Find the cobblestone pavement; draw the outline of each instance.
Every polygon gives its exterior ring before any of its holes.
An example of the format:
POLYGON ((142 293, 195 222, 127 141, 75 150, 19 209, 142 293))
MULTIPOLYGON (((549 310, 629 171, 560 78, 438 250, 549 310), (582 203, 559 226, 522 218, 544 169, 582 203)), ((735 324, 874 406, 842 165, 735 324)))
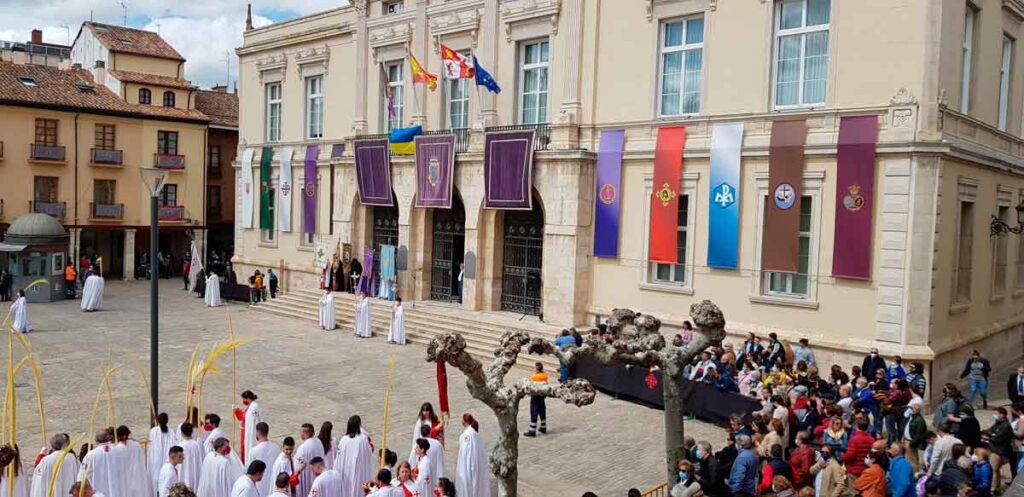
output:
MULTIPOLYGON (((405 459, 411 446, 414 418, 420 402, 437 400, 433 365, 426 362, 423 345, 389 346, 381 336, 359 340, 347 334, 320 332, 312 321, 293 320, 250 310, 246 305, 229 305, 237 335, 251 340, 237 351, 237 391, 253 389, 268 416, 273 440, 296 434, 301 423, 334 422, 336 436, 342 435, 347 417, 358 413, 379 447, 382 440, 383 407, 391 353, 396 361, 387 444, 405 459)), ((81 313, 77 301, 30 305, 30 316, 37 330, 28 336, 40 360, 48 433, 67 432, 74 437, 87 431, 100 377, 100 364, 108 360, 120 367, 113 377, 114 424, 128 424, 140 438, 149 430, 147 392, 129 356, 134 353, 148 376, 149 332, 148 283, 108 281, 102 312, 81 313)), ((663 417, 660 411, 599 395, 595 403, 582 409, 548 400, 549 435, 520 440, 520 496, 577 496, 590 489, 602 497, 622 496, 629 487, 645 487, 663 480, 663 417)), ((169 412, 174 424, 184 415, 184 376, 192 349, 199 343, 202 356, 215 341, 227 338, 227 308, 208 309, 181 290, 180 280, 164 280, 161 285, 160 410, 169 412)), ((454 474, 459 428, 456 417, 470 411, 480 420, 482 436, 490 447, 496 428, 494 418, 483 405, 468 395, 461 373, 449 367, 449 388, 454 421, 448 428, 447 472, 454 474)), ((31 375, 25 369, 17 380, 19 442, 29 463, 42 442, 31 375)), ((219 413, 229 431, 232 396, 231 355, 220 360, 221 373, 206 380, 202 410, 219 413)), ((716 448, 725 440, 723 431, 706 423, 687 421, 687 434, 711 441, 716 448)), ((102 395, 96 425, 107 423, 106 397, 102 395)), ((520 432, 528 426, 528 401, 521 403, 520 432)), ((508 377, 516 379, 525 373, 515 369, 508 377)))

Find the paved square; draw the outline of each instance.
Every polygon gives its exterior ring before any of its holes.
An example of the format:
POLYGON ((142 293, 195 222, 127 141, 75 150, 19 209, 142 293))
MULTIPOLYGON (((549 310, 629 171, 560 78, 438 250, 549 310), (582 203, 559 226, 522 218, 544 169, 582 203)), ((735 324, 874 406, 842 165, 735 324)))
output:
MULTIPOLYGON (((433 365, 426 362, 423 345, 389 346, 381 335, 359 341, 347 333, 319 331, 313 321, 289 319, 254 311, 243 305, 229 306, 237 335, 251 340, 237 352, 238 390, 253 389, 270 418, 271 438, 278 442, 286 435, 295 436, 301 423, 334 422, 336 436, 342 435, 347 417, 358 413, 380 447, 384 400, 390 354, 397 360, 387 443, 403 460, 411 447, 414 418, 421 402, 438 400, 433 365)), ((136 354, 148 376, 149 317, 148 282, 108 282, 102 312, 81 313, 77 301, 30 305, 30 315, 37 331, 28 335, 41 362, 48 433, 69 432, 73 437, 86 431, 99 380, 99 365, 108 359, 121 367, 113 377, 115 424, 127 424, 135 430, 137 439, 148 433, 148 404, 144 387, 126 351, 136 354)), ((644 487, 663 480, 663 419, 661 411, 620 401, 600 393, 594 405, 578 409, 549 399, 549 435, 520 440, 520 496, 577 496, 590 489, 602 497, 624 495, 629 486, 644 487)), ((175 425, 184 415, 184 376, 192 349, 199 343, 202 357, 215 342, 228 337, 227 308, 205 309, 200 299, 184 294, 180 280, 161 281, 160 409, 169 413, 175 425)), ((469 411, 480 420, 482 437, 491 447, 497 423, 486 407, 468 395, 462 374, 449 366, 449 389, 454 421, 448 425, 446 471, 455 474, 459 414, 469 411)), ((29 464, 42 443, 31 374, 25 369, 18 378, 19 443, 29 464)), ((230 431, 230 407, 238 401, 232 397, 231 356, 219 361, 220 374, 206 380, 202 410, 219 413, 230 431)), ((687 422, 687 434, 710 440, 717 449, 724 438, 722 431, 706 423, 687 422)), ((528 425, 528 400, 521 403, 520 430, 528 425)), ((106 423, 106 398, 101 401, 97 424, 106 423)), ((526 372, 514 369, 508 378, 517 379, 526 372)))

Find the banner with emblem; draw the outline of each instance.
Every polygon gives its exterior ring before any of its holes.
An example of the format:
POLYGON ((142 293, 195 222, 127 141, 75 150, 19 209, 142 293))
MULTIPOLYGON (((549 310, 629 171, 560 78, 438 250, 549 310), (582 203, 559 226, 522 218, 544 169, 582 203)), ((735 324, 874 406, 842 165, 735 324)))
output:
POLYGON ((532 164, 535 133, 532 129, 528 131, 496 132, 486 133, 484 147, 484 186, 485 194, 484 209, 532 210, 532 164))
POLYGON ((804 154, 804 147, 806 140, 806 122, 802 120, 782 120, 773 122, 771 134, 769 153, 769 185, 762 242, 761 270, 766 271, 797 273, 799 261, 799 240, 804 154))
POLYGON ((738 268, 740 206, 741 154, 744 124, 740 123, 720 123, 714 125, 710 154, 709 230, 707 263, 709 267, 721 269, 734 269, 738 268))
POLYGON ((851 116, 841 118, 837 157, 837 173, 833 261, 832 276, 839 278, 866 280, 870 278, 871 268, 871 250, 873 207, 873 190, 876 172, 876 150, 878 119, 876 115, 866 116, 851 116))
POLYGON ((415 208, 429 208, 427 207, 450 209, 452 201, 455 149, 455 136, 451 134, 444 135, 420 135, 415 137, 415 157, 417 186, 415 208))
POLYGON ((254 192, 252 163, 256 149, 248 148, 243 150, 241 162, 241 178, 240 185, 242 204, 241 211, 241 227, 249 229, 253 227, 253 208, 254 192))
POLYGON ((391 183, 390 164, 390 154, 388 138, 378 139, 355 140, 354 151, 356 169, 357 187, 361 203, 367 205, 393 206, 394 201, 391 183))
POLYGON ((597 174, 595 204, 594 257, 618 258, 618 248, 620 221, 620 203, 621 171, 624 147, 624 130, 606 130, 601 132, 597 161, 597 174))
POLYGON ((319 153, 319 145, 314 144, 306 147, 303 165, 303 224, 302 229, 303 233, 310 234, 316 233, 316 215, 318 182, 317 173, 317 164, 319 153))
POLYGON ((274 225, 271 202, 271 173, 273 154, 273 147, 263 147, 260 163, 260 229, 267 230, 272 230, 274 225))
POLYGON ((279 213, 280 232, 291 232, 291 216, 293 192, 294 187, 292 179, 292 168, 291 163, 294 149, 290 146, 284 146, 281 150, 279 160, 280 167, 279 176, 279 186, 278 191, 279 197, 277 206, 279 213))
POLYGON ((682 170, 682 157, 686 134, 685 126, 659 128, 656 142, 652 188, 648 261, 673 264, 678 262, 678 213, 682 170))

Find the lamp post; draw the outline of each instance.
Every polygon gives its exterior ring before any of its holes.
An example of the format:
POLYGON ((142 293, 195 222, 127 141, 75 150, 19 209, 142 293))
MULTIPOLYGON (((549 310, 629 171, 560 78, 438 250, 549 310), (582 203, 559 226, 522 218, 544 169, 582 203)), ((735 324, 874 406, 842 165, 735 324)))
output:
POLYGON ((157 254, 159 221, 158 210, 159 212, 158 198, 167 180, 168 174, 167 170, 159 168, 140 168, 141 179, 151 194, 150 211, 150 254, 149 261, 150 283, 150 386, 154 415, 159 413, 158 400, 158 308, 158 289, 157 254))
POLYGON ((1017 216, 1017 226, 1012 226, 998 217, 993 216, 990 227, 991 236, 1010 234, 1024 235, 1024 199, 1015 208, 1017 216))

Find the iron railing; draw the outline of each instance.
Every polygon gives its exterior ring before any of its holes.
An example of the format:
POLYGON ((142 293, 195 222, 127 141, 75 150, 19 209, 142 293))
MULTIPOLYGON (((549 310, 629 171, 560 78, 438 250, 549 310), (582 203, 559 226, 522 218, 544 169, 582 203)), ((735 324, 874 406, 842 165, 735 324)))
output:
POLYGON ((60 220, 64 219, 66 211, 66 202, 29 201, 30 205, 30 212, 48 214, 60 220))
POLYGON ((154 166, 158 168, 177 170, 184 169, 185 167, 185 156, 178 154, 170 154, 154 153, 154 166))
POLYGON ((526 124, 488 127, 484 129, 487 132, 524 131, 535 130, 534 147, 534 151, 547 150, 551 140, 550 127, 549 123, 542 123, 538 124, 526 124))
POLYGON ((422 134, 427 135, 444 135, 451 134, 455 136, 455 153, 464 153, 468 151, 470 142, 470 128, 456 128, 454 129, 450 129, 426 131, 422 134))
POLYGON ((64 161, 66 156, 64 146, 51 146, 32 143, 31 146, 30 156, 31 160, 52 161, 64 161))
POLYGON ((166 206, 159 206, 158 216, 159 220, 166 221, 183 221, 185 218, 185 210, 184 206, 164 205, 166 206))
POLYGON ((107 203, 90 203, 90 210, 91 218, 96 219, 122 219, 124 212, 124 204, 120 203, 113 204, 107 203))
POLYGON ((91 152, 92 163, 96 164, 113 165, 123 165, 123 152, 120 150, 97 149, 93 148, 91 152))

